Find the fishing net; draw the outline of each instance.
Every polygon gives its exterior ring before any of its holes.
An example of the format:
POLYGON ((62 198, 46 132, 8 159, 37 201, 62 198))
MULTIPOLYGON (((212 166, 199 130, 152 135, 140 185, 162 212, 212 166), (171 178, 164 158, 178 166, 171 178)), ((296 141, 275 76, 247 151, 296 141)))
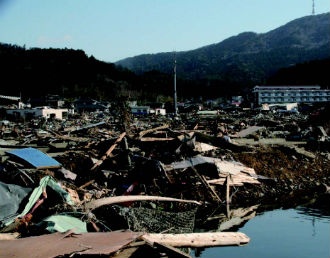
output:
POLYGON ((185 211, 178 211, 174 209, 167 211, 162 209, 158 207, 154 208, 144 207, 143 206, 137 207, 130 207, 116 206, 117 211, 119 215, 123 216, 127 222, 129 229, 136 232, 161 233, 189 233, 193 232, 194 227, 195 223, 195 217, 198 207, 193 205, 189 204, 185 211))

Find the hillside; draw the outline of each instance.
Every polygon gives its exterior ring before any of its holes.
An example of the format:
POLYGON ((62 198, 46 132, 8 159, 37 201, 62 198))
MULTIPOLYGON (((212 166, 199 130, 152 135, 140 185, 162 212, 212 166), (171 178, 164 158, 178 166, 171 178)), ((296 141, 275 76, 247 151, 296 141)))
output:
MULTIPOLYGON (((227 39, 222 42, 190 51, 176 53, 177 67, 177 93, 180 100, 195 98, 214 98, 235 95, 247 95, 255 84, 309 84, 330 87, 327 72, 330 68, 330 13, 314 16, 308 16, 291 22, 279 28, 264 34, 258 34, 251 32, 245 32, 227 39)), ((91 98, 101 100, 117 100, 122 97, 129 98, 143 102, 163 102, 172 101, 173 93, 173 53, 161 53, 153 55, 143 55, 123 60, 122 63, 131 64, 124 67, 120 64, 108 63, 96 59, 92 56, 87 56, 83 50, 49 48, 45 49, 35 48, 27 49, 21 46, 0 43, 1 87, 0 95, 22 96, 23 102, 30 98, 41 98, 48 94, 60 95, 66 98, 91 98)))
POLYGON ((157 70, 169 74, 173 73, 173 62, 175 57, 177 62, 177 73, 179 77, 192 80, 200 79, 225 81, 232 80, 233 83, 243 81, 252 85, 264 82, 267 77, 271 75, 280 68, 288 67, 294 64, 306 62, 312 60, 324 59, 330 57, 330 35, 329 31, 330 23, 330 13, 303 17, 292 21, 278 28, 263 34, 259 34, 252 32, 244 32, 236 36, 231 37, 219 43, 188 51, 181 52, 173 53, 144 54, 118 61, 114 64, 125 67, 139 74, 143 73, 150 70, 157 70))

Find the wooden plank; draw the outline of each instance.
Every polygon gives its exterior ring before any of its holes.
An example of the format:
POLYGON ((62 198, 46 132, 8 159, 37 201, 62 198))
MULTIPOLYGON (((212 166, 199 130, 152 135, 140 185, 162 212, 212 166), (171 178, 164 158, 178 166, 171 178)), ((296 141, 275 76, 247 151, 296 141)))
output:
POLYGON ((230 193, 230 186, 231 176, 229 173, 226 179, 226 202, 228 205, 231 201, 229 193, 230 193))
POLYGON ((149 201, 147 200, 154 201, 172 201, 186 203, 193 203, 198 205, 202 204, 198 202, 193 200, 188 200, 172 198, 168 197, 154 196, 133 195, 128 195, 126 196, 121 196, 107 197, 95 200, 92 201, 86 204, 85 203, 85 208, 88 209, 94 209, 100 207, 104 205, 111 205, 111 204, 128 202, 137 201, 149 201))
MULTIPOLYGON (((256 184, 260 184, 260 181, 254 177, 247 175, 243 173, 238 173, 240 174, 231 175, 231 179, 229 180, 229 184, 232 186, 241 186, 245 183, 256 184)), ((225 182, 227 177, 222 177, 218 179, 212 179, 207 181, 209 184, 214 185, 224 185, 225 182)))
POLYGON ((92 170, 96 169, 97 167, 101 165, 106 158, 110 156, 112 152, 117 146, 120 141, 125 137, 126 133, 125 132, 121 134, 120 135, 118 139, 117 139, 113 145, 109 148, 105 154, 105 155, 102 156, 100 160, 97 161, 91 169, 92 170))
POLYGON ((219 201, 217 202, 221 202, 221 199, 220 198, 214 190, 207 182, 207 181, 204 176, 200 175, 196 169, 192 167, 192 169, 195 173, 200 179, 202 183, 210 193, 214 200, 219 201))
POLYGON ((0 240, 13 240, 19 238, 20 234, 17 232, 13 232, 15 233, 0 233, 0 240))
POLYGON ((204 247, 227 246, 238 246, 243 245, 249 243, 250 239, 248 236, 243 233, 239 232, 213 232, 211 233, 199 233, 177 234, 160 234, 148 233, 143 235, 142 239, 152 244, 155 242, 176 247, 204 247))
POLYGON ((150 142, 165 141, 171 141, 175 140, 175 138, 169 137, 164 138, 156 137, 144 137, 139 140, 142 142, 150 142))
POLYGON ((139 138, 141 138, 145 135, 152 132, 156 132, 155 131, 169 128, 169 125, 165 124, 165 125, 150 129, 139 132, 139 138))

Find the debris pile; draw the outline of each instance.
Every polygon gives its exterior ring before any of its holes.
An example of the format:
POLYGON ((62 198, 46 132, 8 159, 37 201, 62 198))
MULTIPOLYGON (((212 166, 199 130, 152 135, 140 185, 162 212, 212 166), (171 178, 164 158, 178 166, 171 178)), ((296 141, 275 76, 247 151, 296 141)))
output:
MULTIPOLYGON (((173 252, 169 246, 183 246, 178 239, 169 241, 178 241, 176 245, 161 243, 155 235, 152 241, 144 234, 192 234, 199 223, 204 224, 210 220, 210 213, 221 206, 248 207, 236 213, 241 223, 254 216, 259 205, 280 202, 282 206, 292 204, 293 198, 299 195, 298 202, 305 198, 310 199, 329 192, 330 179, 328 123, 312 125, 307 115, 297 114, 279 117, 272 113, 255 113, 251 111, 240 112, 229 113, 213 112, 207 115, 197 113, 185 114, 179 117, 150 116, 136 119, 127 116, 120 118, 97 116, 92 113, 68 121, 31 121, 27 124, 5 123, 2 128, 0 182, 0 239, 17 238, 27 242, 16 242, 21 245, 52 241, 56 244, 61 237, 69 240, 64 246, 70 246, 74 234, 78 234, 86 244, 86 248, 76 249, 50 255, 89 254, 101 253, 107 255, 121 250, 128 245, 136 250, 139 243, 152 242, 153 252, 157 241, 159 249, 173 252), (87 247, 101 237, 100 232, 108 232, 106 238, 118 241, 116 251, 110 248, 99 251, 100 246, 87 247), (53 239, 39 238, 28 239, 44 235, 53 239), (86 233, 95 233, 93 241, 86 233)), ((227 212, 225 221, 215 231, 228 230, 236 224, 230 218, 234 213, 227 212)), ((248 237, 234 235, 226 240, 228 244, 246 244, 248 237), (236 241, 234 237, 240 237, 242 241, 236 241)), ((0 248, 12 248, 10 242, 0 242, 0 248)), ((204 246, 209 246, 205 239, 204 246)))

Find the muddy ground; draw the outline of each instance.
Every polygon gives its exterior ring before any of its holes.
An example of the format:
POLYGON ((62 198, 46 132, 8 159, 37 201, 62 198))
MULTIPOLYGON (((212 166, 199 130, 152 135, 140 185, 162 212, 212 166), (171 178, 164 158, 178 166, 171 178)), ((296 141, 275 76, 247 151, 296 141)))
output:
POLYGON ((310 158, 303 155, 299 155, 294 149, 286 146, 260 146, 253 154, 245 152, 233 154, 236 159, 249 166, 254 168, 258 175, 262 175, 270 178, 272 180, 264 180, 264 183, 259 186, 246 186, 247 191, 239 191, 234 199, 236 203, 245 202, 253 203, 257 201, 266 204, 270 204, 295 207, 295 205, 318 201, 317 205, 326 208, 330 211, 329 202, 323 202, 322 199, 329 200, 329 194, 323 194, 327 191, 330 184, 330 163, 327 154, 316 153, 314 158, 310 158))

